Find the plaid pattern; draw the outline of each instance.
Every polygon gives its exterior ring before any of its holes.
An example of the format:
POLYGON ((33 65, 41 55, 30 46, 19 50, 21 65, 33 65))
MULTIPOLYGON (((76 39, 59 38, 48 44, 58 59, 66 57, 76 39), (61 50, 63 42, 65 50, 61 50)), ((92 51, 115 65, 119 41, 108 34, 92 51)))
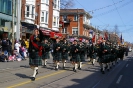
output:
POLYGON ((59 53, 54 53, 53 58, 53 60, 60 61, 61 61, 62 58, 61 53, 57 52, 59 53))
POLYGON ((49 52, 46 52, 42 54, 42 59, 50 59, 49 56, 49 52))
POLYGON ((81 54, 80 55, 80 61, 83 61, 81 62, 85 61, 85 55, 81 54))
POLYGON ((42 57, 38 55, 38 52, 34 52, 34 55, 33 54, 33 53, 29 55, 29 65, 33 65, 40 66, 42 65, 42 57), (34 56, 34 58, 32 57, 34 56))
POLYGON ((65 53, 62 54, 62 59, 68 60, 68 53, 67 52, 65 53))
POLYGON ((80 57, 77 53, 76 55, 72 55, 72 56, 71 60, 75 62, 80 62, 80 57))

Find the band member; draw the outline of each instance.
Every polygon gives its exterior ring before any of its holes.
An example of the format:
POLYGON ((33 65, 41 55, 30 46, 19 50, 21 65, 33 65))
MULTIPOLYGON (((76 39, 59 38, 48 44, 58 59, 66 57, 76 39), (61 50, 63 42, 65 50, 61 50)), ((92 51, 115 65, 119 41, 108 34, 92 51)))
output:
POLYGON ((70 52, 71 56, 71 61, 72 65, 74 65, 73 71, 76 72, 77 68, 78 62, 80 62, 79 49, 79 45, 77 44, 77 40, 74 40, 74 44, 72 45, 71 46, 70 52))
POLYGON ((55 64, 55 70, 58 70, 59 65, 59 61, 61 61, 61 57, 62 59, 61 54, 62 50, 61 49, 60 39, 58 38, 56 38, 56 43, 53 44, 53 60, 55 64))
POLYGON ((41 40, 40 36, 39 31, 36 27, 36 29, 34 29, 33 33, 34 32, 32 36, 30 38, 29 47, 28 52, 29 50, 29 64, 31 68, 31 70, 32 68, 34 72, 33 73, 32 79, 30 80, 34 81, 35 79, 35 77, 38 73, 38 66, 41 66, 42 64, 42 58, 41 60, 42 52, 41 40))
POLYGON ((79 46, 79 50, 80 62, 78 62, 79 66, 78 67, 79 70, 81 70, 83 60, 84 61, 85 61, 85 57, 86 49, 85 44, 81 41, 80 40, 79 46))
POLYGON ((90 58, 92 65, 94 65, 96 57, 96 47, 94 43, 90 44, 89 53, 90 51, 90 58))
POLYGON ((44 39, 44 43, 42 43, 43 50, 42 51, 42 58, 44 62, 44 67, 46 67, 47 61, 47 59, 51 59, 49 57, 50 45, 48 44, 48 40, 46 39, 44 39))
POLYGON ((62 47, 62 57, 63 69, 65 69, 65 65, 67 59, 68 61, 68 54, 69 48, 68 43, 66 39, 64 39, 62 47))

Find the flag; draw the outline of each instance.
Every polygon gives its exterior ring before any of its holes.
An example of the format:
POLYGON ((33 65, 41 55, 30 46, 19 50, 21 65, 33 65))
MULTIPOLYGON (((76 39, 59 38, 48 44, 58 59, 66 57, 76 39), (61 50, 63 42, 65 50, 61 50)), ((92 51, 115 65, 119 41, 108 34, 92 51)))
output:
POLYGON ((92 42, 95 43, 95 34, 92 39, 92 42))
POLYGON ((121 33, 120 40, 121 45, 122 43, 122 35, 121 33))

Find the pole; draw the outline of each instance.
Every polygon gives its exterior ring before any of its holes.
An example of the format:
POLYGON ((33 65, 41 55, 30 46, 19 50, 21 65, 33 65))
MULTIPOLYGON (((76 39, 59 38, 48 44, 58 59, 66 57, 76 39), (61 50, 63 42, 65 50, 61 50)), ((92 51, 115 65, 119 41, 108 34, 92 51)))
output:
POLYGON ((14 51, 14 0, 12 0, 12 48, 14 51))

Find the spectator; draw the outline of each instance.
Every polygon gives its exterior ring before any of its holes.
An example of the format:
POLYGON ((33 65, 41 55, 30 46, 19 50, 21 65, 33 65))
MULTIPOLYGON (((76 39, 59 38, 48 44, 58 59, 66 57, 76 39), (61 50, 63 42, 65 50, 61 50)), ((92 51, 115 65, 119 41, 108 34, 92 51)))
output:
POLYGON ((19 54, 19 50, 20 44, 17 42, 19 41, 16 41, 15 46, 15 48, 19 54))

